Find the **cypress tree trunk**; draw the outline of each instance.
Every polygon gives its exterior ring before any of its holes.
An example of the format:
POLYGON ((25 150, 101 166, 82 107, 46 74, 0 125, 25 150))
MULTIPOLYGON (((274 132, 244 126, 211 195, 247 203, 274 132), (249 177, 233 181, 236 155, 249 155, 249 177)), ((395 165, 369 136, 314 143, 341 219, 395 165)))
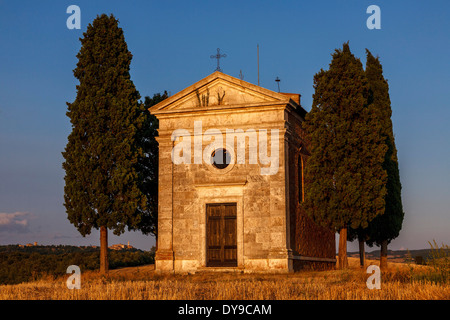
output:
POLYGON ((107 275, 109 271, 108 252, 108 243, 107 230, 106 226, 101 226, 100 229, 100 273, 103 275, 107 275))
POLYGON ((380 257, 380 269, 387 268, 387 246, 388 244, 387 240, 383 240, 381 244, 380 257))
POLYGON ((342 228, 340 231, 339 236, 339 245, 338 260, 339 266, 338 264, 339 269, 345 269, 348 267, 347 250, 347 228, 342 228))
POLYGON ((359 248, 360 262, 360 266, 363 268, 365 265, 365 248, 364 244, 365 244, 364 240, 358 239, 359 241, 359 248))

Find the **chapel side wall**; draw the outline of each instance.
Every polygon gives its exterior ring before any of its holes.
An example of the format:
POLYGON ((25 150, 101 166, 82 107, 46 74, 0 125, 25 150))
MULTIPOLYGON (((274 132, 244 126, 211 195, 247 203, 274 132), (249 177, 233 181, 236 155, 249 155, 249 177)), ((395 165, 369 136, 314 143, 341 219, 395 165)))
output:
MULTIPOLYGON (((292 136, 290 140, 289 153, 290 162, 289 163, 289 183, 290 229, 290 241, 294 256, 296 255, 304 257, 335 259, 335 237, 334 232, 318 225, 310 218, 307 215, 304 209, 301 205, 303 193, 299 191, 298 179, 301 174, 298 164, 299 157, 301 156, 303 160, 303 167, 307 167, 307 161, 309 153, 309 147, 307 138, 298 117, 291 114, 288 117, 289 126, 292 136)), ((308 263, 304 260, 300 260, 295 262, 295 269, 301 268, 308 263)), ((307 187, 303 182, 303 188, 307 187)))

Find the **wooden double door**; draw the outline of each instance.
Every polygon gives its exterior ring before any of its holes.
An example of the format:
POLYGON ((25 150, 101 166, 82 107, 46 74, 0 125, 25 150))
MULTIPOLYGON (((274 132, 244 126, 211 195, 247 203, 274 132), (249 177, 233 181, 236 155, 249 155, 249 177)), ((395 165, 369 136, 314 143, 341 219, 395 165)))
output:
POLYGON ((220 203, 216 204, 206 204, 207 221, 206 236, 207 251, 206 258, 208 267, 237 267, 237 230, 236 211, 237 213, 236 203, 220 203))

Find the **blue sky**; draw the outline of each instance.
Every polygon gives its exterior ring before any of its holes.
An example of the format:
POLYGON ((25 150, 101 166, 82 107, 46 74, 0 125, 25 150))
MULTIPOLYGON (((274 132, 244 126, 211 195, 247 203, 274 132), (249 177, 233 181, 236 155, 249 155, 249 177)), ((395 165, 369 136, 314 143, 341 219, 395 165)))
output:
MULTIPOLYGON (((337 1, 112 1, 0 1, 0 244, 38 242, 44 244, 99 244, 98 232, 94 230, 90 236, 83 238, 67 220, 63 200, 64 177, 62 152, 71 129, 66 104, 75 100, 77 82, 72 73, 77 61, 76 55, 80 48, 79 39, 89 23, 100 13, 113 14, 119 19, 132 55, 131 76, 142 97, 166 90, 174 94, 213 72, 217 63, 209 57, 219 48, 228 56, 220 61, 223 72, 237 77, 241 69, 246 81, 257 84, 256 45, 260 47, 260 86, 277 91, 275 78, 279 76, 281 92, 302 93, 302 105, 307 111, 312 107, 313 75, 322 68, 327 69, 334 50, 349 40, 351 51, 365 63, 365 48, 380 56, 385 76, 389 82, 393 113, 392 117, 399 159, 405 220, 400 236, 391 242, 390 249, 416 249, 429 247, 427 241, 450 244, 450 107, 450 40, 450 1, 367 1, 359 0, 337 1), (366 27, 367 7, 374 4, 381 8, 381 30, 370 30, 366 27), (81 8, 81 30, 68 30, 66 8, 73 3, 81 8)), ((133 232, 117 237, 110 234, 109 243, 128 242, 139 248, 148 249, 155 243, 152 238, 133 232)), ((357 250, 356 244, 349 243, 349 250, 357 250)))

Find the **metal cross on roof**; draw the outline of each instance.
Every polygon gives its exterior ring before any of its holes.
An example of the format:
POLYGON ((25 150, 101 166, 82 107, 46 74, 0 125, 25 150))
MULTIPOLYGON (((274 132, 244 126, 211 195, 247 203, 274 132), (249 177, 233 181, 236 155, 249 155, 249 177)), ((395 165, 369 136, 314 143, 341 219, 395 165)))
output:
POLYGON ((278 76, 277 76, 275 80, 277 82, 278 86, 278 92, 280 92, 280 87, 279 82, 281 81, 278 76))
POLYGON ((224 58, 228 55, 224 54, 220 54, 220 48, 217 48, 217 54, 209 56, 212 58, 213 58, 217 59, 217 69, 216 67, 215 71, 219 71, 222 72, 222 70, 220 68, 220 64, 219 62, 220 58, 224 58))

